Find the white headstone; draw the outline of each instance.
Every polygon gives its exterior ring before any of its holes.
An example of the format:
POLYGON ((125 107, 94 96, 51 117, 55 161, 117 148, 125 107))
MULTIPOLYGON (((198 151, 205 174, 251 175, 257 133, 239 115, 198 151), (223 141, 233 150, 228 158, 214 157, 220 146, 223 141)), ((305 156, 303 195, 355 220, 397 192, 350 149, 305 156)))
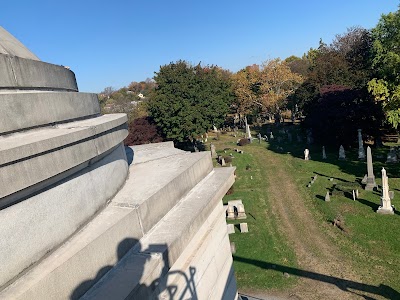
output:
POLYGON ((382 188, 381 207, 380 205, 376 213, 387 214, 394 214, 394 212, 393 208, 391 204, 391 200, 389 195, 389 191, 388 178, 386 174, 386 170, 382 167, 382 188))
POLYGON ((328 202, 330 201, 330 195, 328 190, 325 197, 325 201, 328 202))
POLYGON ((228 234, 232 234, 236 232, 235 231, 234 224, 227 224, 227 228, 228 234))
POLYGON ((241 233, 247 233, 248 231, 248 227, 247 223, 240 223, 240 229, 241 233))
POLYGON ((306 149, 305 148, 304 153, 305 158, 303 159, 308 160, 310 159, 309 151, 310 150, 306 149))

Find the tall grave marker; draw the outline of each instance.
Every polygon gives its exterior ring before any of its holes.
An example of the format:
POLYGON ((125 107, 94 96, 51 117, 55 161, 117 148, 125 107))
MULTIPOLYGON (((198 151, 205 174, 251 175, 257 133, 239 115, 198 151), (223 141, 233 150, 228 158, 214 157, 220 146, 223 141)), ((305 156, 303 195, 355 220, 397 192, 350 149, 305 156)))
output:
POLYGON ((386 170, 382 167, 382 188, 381 207, 380 205, 376 213, 385 214, 394 214, 394 212, 393 208, 391 204, 391 200, 389 195, 389 191, 388 178, 386 174, 386 170))
POLYGON ((373 172, 372 155, 371 149, 368 145, 367 150, 367 173, 364 177, 362 181, 363 184, 365 184, 365 190, 371 191, 377 186, 375 181, 375 177, 373 172))
POLYGON ((363 143, 361 131, 363 130, 359 129, 358 130, 358 147, 359 145, 358 154, 358 159, 363 160, 365 159, 365 152, 363 147, 363 143))

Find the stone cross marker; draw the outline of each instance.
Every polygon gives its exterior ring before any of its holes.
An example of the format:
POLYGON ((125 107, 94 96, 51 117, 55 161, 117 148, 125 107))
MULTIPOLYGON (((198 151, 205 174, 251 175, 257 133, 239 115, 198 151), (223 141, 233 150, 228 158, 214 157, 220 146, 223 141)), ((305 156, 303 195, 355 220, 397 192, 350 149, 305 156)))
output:
POLYGON ((345 151, 343 145, 341 145, 339 149, 339 160, 345 160, 346 158, 345 151))
POLYGON ((373 172, 372 155, 371 149, 368 145, 367 150, 367 173, 364 177, 362 181, 362 183, 366 185, 365 188, 365 190, 371 191, 377 186, 375 181, 375 177, 373 172))
POLYGON ((359 129, 358 130, 358 147, 359 145, 358 154, 358 159, 363 160, 365 159, 365 152, 363 147, 363 143, 361 131, 363 130, 359 129))
POLYGON ((376 213, 385 214, 394 214, 394 212, 393 208, 391 204, 391 200, 389 195, 389 191, 388 178, 386 174, 386 170, 382 167, 382 188, 381 207, 380 205, 376 213))

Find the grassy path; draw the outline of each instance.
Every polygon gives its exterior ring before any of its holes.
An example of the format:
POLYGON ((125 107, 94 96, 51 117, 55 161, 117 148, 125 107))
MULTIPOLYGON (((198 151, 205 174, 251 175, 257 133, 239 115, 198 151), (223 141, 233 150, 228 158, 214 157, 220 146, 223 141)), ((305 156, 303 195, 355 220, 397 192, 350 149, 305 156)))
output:
MULTIPOLYGON (((344 251, 346 240, 340 231, 332 228, 313 202, 310 192, 304 186, 304 181, 308 177, 310 165, 303 165, 304 161, 289 154, 277 153, 266 149, 265 143, 261 145, 257 143, 243 147, 246 154, 235 157, 234 164, 237 168, 237 177, 234 194, 226 197, 225 200, 242 198, 248 213, 249 234, 244 235, 236 234, 229 237, 235 242, 238 250, 234 257, 235 268, 240 291, 252 295, 262 298, 274 296, 280 299, 395 299, 387 295, 392 293, 391 288, 379 283, 382 277, 374 280, 374 275, 363 276, 370 273, 367 269, 354 264, 353 257, 348 252, 358 251, 352 245, 347 247, 350 251, 344 251)), ((231 146, 232 141, 226 139, 217 143, 220 149, 231 146)), ((395 290, 392 295, 399 295, 395 290)))
POLYGON ((339 250, 326 235, 305 203, 304 198, 290 174, 291 169, 283 155, 258 147, 251 149, 259 163, 265 166, 263 177, 267 179, 269 199, 273 208, 272 212, 278 221, 280 231, 290 242, 296 254, 298 264, 298 268, 288 268, 287 273, 301 277, 300 282, 292 289, 282 295, 296 297, 300 299, 357 299, 356 295, 346 289, 353 282, 361 282, 359 278, 352 272, 351 262, 341 255, 339 250))

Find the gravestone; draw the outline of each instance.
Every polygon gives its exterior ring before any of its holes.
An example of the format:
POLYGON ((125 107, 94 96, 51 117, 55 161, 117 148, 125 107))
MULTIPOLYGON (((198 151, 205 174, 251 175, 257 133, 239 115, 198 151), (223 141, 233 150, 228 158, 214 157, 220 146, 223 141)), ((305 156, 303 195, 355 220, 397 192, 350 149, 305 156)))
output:
POLYGON ((343 145, 341 145, 339 149, 339 160, 345 160, 346 158, 345 151, 343 145))
POLYGON ((322 159, 327 159, 325 148, 325 146, 323 146, 322 149, 322 159))
POLYGON ((363 160, 365 159, 365 152, 363 147, 363 143, 361 131, 363 130, 359 129, 358 130, 358 159, 363 160))
POLYGON ((211 143, 210 148, 211 152, 211 156, 212 158, 216 158, 217 156, 216 149, 215 145, 211 143))
POLYGON ((394 212, 393 208, 391 204, 391 200, 389 195, 389 191, 388 178, 386 174, 386 170, 382 167, 382 191, 381 204, 378 208, 377 213, 384 214, 394 214, 394 212))
POLYGON ((274 138, 274 134, 273 136, 272 130, 270 134, 270 139, 273 140, 274 138))
POLYGON ((250 129, 249 125, 246 124, 246 136, 245 137, 251 141, 251 137, 252 138, 250 129))
POLYGON ((261 140, 262 138, 260 133, 258 133, 257 138, 258 136, 259 143, 261 143, 261 140))
POLYGON ((367 150, 367 173, 364 177, 362 181, 363 184, 365 184, 365 190, 371 191, 377 186, 375 181, 375 177, 373 172, 372 155, 371 149, 368 145, 367 150))
POLYGON ((213 125, 213 129, 216 134, 218 131, 218 130, 215 125, 213 125))
POLYGON ((309 150, 307 149, 305 149, 304 152, 304 156, 305 156, 304 160, 309 160, 310 158, 309 150))
POLYGON ((224 158, 222 156, 221 161, 221 166, 224 167, 226 166, 226 163, 224 158))
POLYGON ((248 231, 248 227, 247 223, 240 223, 240 229, 241 233, 247 233, 248 231))
POLYGON ((245 213, 244 205, 242 204, 238 204, 237 206, 238 216, 237 214, 237 219, 246 219, 247 217, 245 213))
POLYGON ((236 253, 236 246, 234 242, 230 242, 230 245, 231 253, 234 254, 236 253))
POLYGON ((235 219, 234 207, 230 205, 228 205, 227 208, 227 219, 235 219))
POLYGON ((355 190, 352 190, 352 193, 353 201, 356 201, 356 195, 355 190))
POLYGON ((398 161, 396 152, 394 148, 392 147, 391 146, 389 153, 388 151, 386 163, 397 163, 398 161))
POLYGON ((328 202, 330 201, 330 195, 328 190, 325 196, 325 201, 328 202))
POLYGON ((235 231, 234 224, 227 224, 227 230, 228 234, 232 234, 236 232, 235 231))

